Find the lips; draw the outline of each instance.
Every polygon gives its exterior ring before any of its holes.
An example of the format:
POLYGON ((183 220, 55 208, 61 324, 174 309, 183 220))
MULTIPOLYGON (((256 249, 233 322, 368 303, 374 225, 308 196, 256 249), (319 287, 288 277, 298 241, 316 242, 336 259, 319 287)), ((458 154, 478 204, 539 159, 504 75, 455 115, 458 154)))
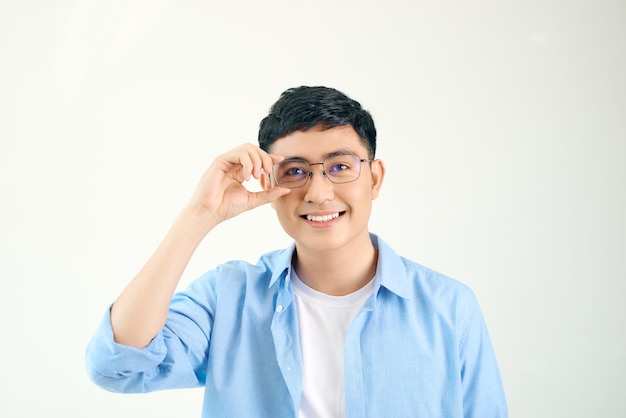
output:
POLYGON ((308 221, 313 222, 318 222, 320 223, 329 222, 339 217, 345 213, 346 212, 334 212, 336 213, 331 213, 320 215, 311 214, 303 215, 302 217, 308 221))

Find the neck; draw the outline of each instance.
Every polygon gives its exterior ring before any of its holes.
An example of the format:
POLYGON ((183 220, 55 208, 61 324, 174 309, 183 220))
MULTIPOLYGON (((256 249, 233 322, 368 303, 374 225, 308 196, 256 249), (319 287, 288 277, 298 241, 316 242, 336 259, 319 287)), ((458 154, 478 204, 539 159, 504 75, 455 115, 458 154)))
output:
POLYGON ((336 296, 342 296, 355 292, 364 286, 375 276, 378 254, 371 242, 368 235, 366 240, 361 240, 344 249, 335 249, 323 252, 315 251, 309 251, 305 248, 299 248, 297 244, 293 264, 295 270, 301 280, 310 287, 320 292, 336 296))

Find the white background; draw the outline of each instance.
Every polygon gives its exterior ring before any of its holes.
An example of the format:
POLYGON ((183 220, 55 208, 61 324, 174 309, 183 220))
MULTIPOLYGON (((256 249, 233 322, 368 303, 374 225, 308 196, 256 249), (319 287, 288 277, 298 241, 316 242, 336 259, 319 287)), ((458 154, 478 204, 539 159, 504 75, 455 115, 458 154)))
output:
MULTIPOLYGON (((346 92, 373 113, 379 132, 379 157, 386 162, 389 174, 369 225, 400 253, 468 284, 477 294, 492 335, 508 397, 511 418, 622 417, 626 408, 626 283, 626 4, 623 0, 309 1, 297 0, 231 1, 20 1, 2 0, 0 6, 0 316, 1 320, 0 417, 194 417, 200 414, 202 390, 194 389, 139 395, 112 395, 90 383, 84 370, 84 350, 106 307, 148 258, 193 190, 199 177, 216 155, 243 142, 256 142, 258 123, 286 87, 327 84, 346 92)), ((235 257, 255 261, 259 254, 289 243, 270 207, 262 207, 219 227, 191 262, 181 286, 218 263, 235 257)))

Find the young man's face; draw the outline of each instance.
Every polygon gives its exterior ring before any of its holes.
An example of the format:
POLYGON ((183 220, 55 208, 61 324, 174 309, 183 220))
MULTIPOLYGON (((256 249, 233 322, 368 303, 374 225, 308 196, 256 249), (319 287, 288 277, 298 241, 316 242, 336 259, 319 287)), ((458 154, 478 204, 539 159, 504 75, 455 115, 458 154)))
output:
MULTIPOLYGON (((379 159, 371 162, 360 162, 360 178, 348 183, 338 184, 333 183, 323 176, 321 164, 309 167, 313 174, 304 186, 292 189, 290 193, 275 201, 272 205, 284 230, 294 239, 301 250, 326 251, 334 251, 369 242, 368 222, 371 212, 372 200, 378 196, 384 175, 384 165, 379 159)), ((351 125, 323 130, 313 128, 306 131, 296 131, 276 141, 271 147, 270 153, 283 156, 287 159, 294 158, 304 159, 310 163, 320 163, 331 155, 339 153, 354 153, 361 159, 368 159, 368 151, 351 125)), ((272 179, 271 186, 276 184, 272 179)), ((265 187, 270 187, 266 182, 265 187)))

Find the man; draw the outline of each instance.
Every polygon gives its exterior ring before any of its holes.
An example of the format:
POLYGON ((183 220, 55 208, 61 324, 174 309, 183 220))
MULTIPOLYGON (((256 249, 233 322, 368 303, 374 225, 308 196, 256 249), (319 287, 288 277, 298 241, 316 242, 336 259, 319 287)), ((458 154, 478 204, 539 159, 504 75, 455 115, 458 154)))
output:
POLYGON ((375 158, 376 132, 371 116, 360 104, 334 89, 323 87, 302 87, 286 90, 260 125, 259 147, 247 143, 216 158, 199 182, 196 191, 152 257, 111 306, 87 350, 87 368, 92 380, 109 391, 142 392, 168 388, 205 386, 203 417, 353 417, 447 417, 495 418, 508 416, 504 394, 491 343, 476 298, 466 286, 395 254, 383 240, 367 231, 372 202, 379 194, 385 174, 384 162, 375 158), (218 224, 265 203, 271 203, 284 230, 295 240, 291 247, 263 255, 255 266, 238 260, 221 265, 194 281, 186 291, 173 294, 185 267, 199 243, 218 224), (263 191, 250 192, 242 184, 253 177, 260 180, 263 191))

